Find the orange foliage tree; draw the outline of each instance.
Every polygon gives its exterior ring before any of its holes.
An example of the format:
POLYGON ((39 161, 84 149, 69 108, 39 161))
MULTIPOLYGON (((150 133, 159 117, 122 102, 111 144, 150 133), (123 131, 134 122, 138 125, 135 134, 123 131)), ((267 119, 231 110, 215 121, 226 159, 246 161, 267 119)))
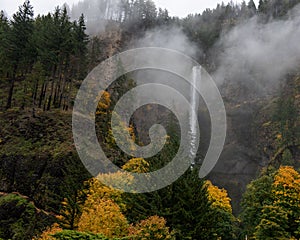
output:
POLYGON ((144 220, 143 220, 135 225, 130 227, 130 235, 132 235, 133 239, 140 240, 148 240, 157 239, 157 240, 161 239, 165 240, 166 239, 174 239, 169 229, 166 225, 166 221, 164 218, 157 216, 152 216, 148 218, 144 220))
POLYGON ((79 222, 79 231, 86 232, 96 233, 100 233, 108 237, 122 237, 127 236, 128 232, 129 225, 126 218, 122 213, 119 206, 112 200, 107 199, 99 199, 101 200, 95 201, 93 205, 85 208, 79 222))
MULTIPOLYGON (((101 174, 95 178, 90 179, 87 183, 89 185, 87 195, 87 199, 83 207, 83 212, 78 225, 78 229, 84 232, 101 233, 108 237, 122 237, 128 235, 129 224, 122 212, 126 210, 126 205, 122 199, 123 191, 110 187, 117 185, 119 189, 130 188, 131 183, 133 183, 134 179, 129 173, 120 172, 108 174, 101 174), (104 185, 101 180, 105 182, 108 185, 104 185)), ((148 171, 149 164, 143 159, 134 158, 123 166, 123 170, 134 172, 148 171)))

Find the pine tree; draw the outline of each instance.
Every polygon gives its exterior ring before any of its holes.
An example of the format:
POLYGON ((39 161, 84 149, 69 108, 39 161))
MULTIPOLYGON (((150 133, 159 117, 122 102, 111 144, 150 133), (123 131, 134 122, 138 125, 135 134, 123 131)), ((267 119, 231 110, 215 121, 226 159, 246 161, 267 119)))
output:
POLYGON ((278 206, 271 206, 267 205, 263 207, 262 212, 262 218, 260 222, 256 228, 256 230, 254 234, 255 239, 260 240, 272 240, 291 239, 291 235, 287 232, 285 230, 287 227, 288 218, 287 213, 285 210, 278 206))
POLYGON ((6 79, 10 70, 11 65, 7 58, 7 54, 8 48, 7 50, 8 42, 8 34, 10 30, 8 20, 3 11, 1 11, 0 14, 0 78, 1 80, 6 79))
POLYGON ((73 27, 73 38, 74 44, 73 42, 74 48, 74 53, 75 65, 74 67, 76 71, 75 77, 78 79, 82 79, 84 78, 86 74, 87 62, 87 52, 88 36, 86 33, 86 28, 84 15, 82 14, 79 19, 78 22, 74 22, 73 27))
POLYGON ((247 5, 248 10, 249 14, 250 17, 254 16, 256 14, 257 10, 256 6, 253 0, 250 0, 247 5))
POLYGON ((263 14, 267 14, 269 9, 268 8, 268 4, 269 4, 268 0, 261 0, 259 1, 258 12, 263 14))
POLYGON ((32 35, 34 26, 33 23, 33 8, 29 0, 26 0, 22 6, 20 6, 18 12, 13 15, 13 19, 11 22, 11 30, 9 33, 9 48, 8 57, 10 62, 12 66, 12 71, 10 85, 7 102, 6 108, 8 109, 11 107, 16 78, 19 70, 23 73, 29 69, 32 61, 33 51, 32 43, 30 39, 32 35))
POLYGON ((243 196, 241 204, 242 208, 242 212, 240 217, 242 221, 244 230, 244 234, 252 237, 255 231, 255 227, 260 223, 262 216, 262 210, 265 205, 271 205, 273 201, 272 190, 271 189, 274 177, 274 169, 269 169, 262 172, 261 176, 257 179, 251 182, 247 187, 247 189, 243 196))
POLYGON ((162 10, 164 9, 159 8, 158 14, 157 17, 157 24, 160 25, 168 25, 170 22, 171 18, 170 18, 168 10, 166 9, 162 10))
POLYGON ((143 14, 143 24, 146 30, 147 29, 154 27, 154 26, 156 22, 157 12, 155 4, 152 0, 148 0, 144 3, 143 14))

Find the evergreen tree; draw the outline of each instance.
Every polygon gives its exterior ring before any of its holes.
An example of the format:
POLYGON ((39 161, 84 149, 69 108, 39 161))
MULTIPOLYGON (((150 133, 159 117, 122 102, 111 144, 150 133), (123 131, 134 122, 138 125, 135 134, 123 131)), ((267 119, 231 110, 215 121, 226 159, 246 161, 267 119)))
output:
POLYGON ((8 47, 9 51, 7 56, 12 66, 12 70, 9 90, 6 108, 10 108, 12 104, 12 101, 15 84, 16 79, 18 71, 20 71, 23 73, 29 70, 33 60, 32 58, 34 54, 30 39, 32 35, 34 26, 33 23, 33 8, 29 0, 26 0, 22 6, 20 6, 18 12, 13 15, 13 19, 10 24, 11 24, 11 30, 9 33, 9 45, 8 47))
POLYGON ((261 0, 259 1, 258 12, 263 14, 267 14, 268 10, 268 0, 261 0))
POLYGON ((253 0, 250 0, 247 5, 248 10, 249 14, 250 17, 254 16, 256 14, 257 10, 256 6, 253 0))
POLYGON ((274 169, 265 170, 262 174, 258 179, 251 182, 247 187, 247 189, 243 196, 242 203, 241 202, 242 208, 241 218, 243 225, 245 235, 252 236, 255 231, 255 227, 260 223, 261 219, 262 210, 265 205, 271 205, 273 201, 272 193, 271 189, 274 177, 274 169))
POLYGON ((83 13, 79 18, 78 22, 74 22, 73 28, 74 40, 73 38, 74 44, 74 51, 75 67, 74 65, 76 72, 75 77, 78 79, 82 79, 84 78, 86 74, 87 62, 87 52, 88 36, 85 32, 86 30, 85 19, 83 13))
POLYGON ((8 48, 7 50, 8 42, 8 34, 10 30, 10 29, 7 17, 5 16, 4 11, 1 11, 0 14, 0 78, 1 80, 6 79, 7 76, 10 71, 9 69, 11 66, 7 58, 7 54, 8 48))
POLYGON ((159 9, 157 17, 157 24, 160 25, 168 25, 170 23, 171 19, 171 16, 170 18, 169 13, 167 9, 164 9, 164 10, 160 8, 159 9))
POLYGON ((143 25, 145 28, 145 30, 150 28, 154 27, 156 22, 157 12, 155 4, 152 0, 148 0, 144 3, 143 12, 143 25))
POLYGON ((271 206, 267 205, 263 207, 262 212, 262 218, 260 222, 256 228, 256 230, 254 234, 255 239, 260 240, 278 240, 287 239, 285 240, 291 239, 291 235, 287 232, 285 230, 287 227, 288 218, 287 213, 285 210, 278 206, 271 206))

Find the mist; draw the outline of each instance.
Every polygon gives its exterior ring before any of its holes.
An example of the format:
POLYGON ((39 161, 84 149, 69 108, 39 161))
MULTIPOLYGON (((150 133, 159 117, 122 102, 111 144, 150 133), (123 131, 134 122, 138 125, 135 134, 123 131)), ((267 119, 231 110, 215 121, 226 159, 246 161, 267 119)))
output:
MULTIPOLYGON (((194 43, 190 41, 181 28, 174 26, 172 27, 160 27, 146 32, 144 36, 131 44, 130 48, 157 47, 171 49, 194 59, 202 55, 202 50, 197 47, 194 43)), ((140 85, 151 83, 156 83, 169 86, 177 91, 180 95, 184 96, 187 101, 191 103, 192 99, 191 86, 188 81, 173 73, 160 70, 149 69, 149 70, 136 71, 133 75, 134 80, 140 85)), ((157 106, 152 106, 151 112, 145 112, 141 115, 147 115, 147 121, 145 121, 139 117, 135 119, 136 127, 140 135, 144 136, 148 134, 148 127, 155 123, 159 123, 168 126, 168 111, 157 106)), ((200 152, 204 154, 207 150, 209 141, 205 142, 203 139, 209 139, 210 137, 208 130, 210 129, 210 117, 206 111, 206 106, 200 95, 197 93, 195 99, 199 100, 197 105, 201 110, 201 119, 199 119, 202 137, 201 140, 200 152)), ((189 107, 178 102, 178 96, 171 92, 162 92, 158 89, 153 91, 153 95, 154 95, 163 102, 167 102, 179 110, 180 114, 185 118, 187 127, 189 124, 189 107)), ((193 70, 184 60, 170 58, 162 54, 159 58, 153 59, 158 65, 164 66, 166 62, 175 66, 177 72, 183 72, 190 73, 191 79, 192 77, 193 70)), ((142 93, 137 99, 143 98, 143 95, 147 96, 149 92, 142 93)), ((147 137, 145 142, 147 143, 148 139, 147 137)))
POLYGON ((219 85, 226 83, 239 84, 246 87, 254 93, 259 94, 270 94, 278 89, 288 73, 292 73, 300 64, 300 7, 298 4, 288 15, 288 19, 282 20, 274 20, 267 23, 262 23, 258 17, 255 17, 246 22, 240 24, 227 33, 223 33, 215 48, 217 56, 217 71, 213 74, 214 78, 219 85))
POLYGON ((70 13, 72 19, 78 19, 82 13, 84 14, 87 24, 87 30, 89 34, 95 34, 100 33, 104 31, 107 25, 110 20, 119 20, 122 16, 118 15, 120 14, 121 0, 83 0, 72 6, 70 13))
MULTIPOLYGON (((137 40, 131 44, 130 48, 154 47, 158 47, 170 49, 177 51, 190 57, 195 58, 201 51, 196 45, 192 43, 180 28, 176 27, 161 27, 146 32, 143 38, 137 40)), ((147 70, 139 71, 135 72, 134 77, 135 81, 139 84, 154 83, 158 83, 162 84, 167 85, 175 89, 182 94, 189 100, 190 94, 190 86, 188 82, 175 74, 158 70, 154 70, 147 70)), ((180 71, 187 71, 192 73, 192 69, 185 69, 186 67, 184 63, 179 63, 174 59, 169 59, 167 56, 161 55, 159 59, 155 59, 156 62, 161 63, 162 67, 164 62, 172 63, 180 71)), ((164 98, 172 102, 176 103, 176 97, 171 95, 172 94, 165 93, 164 96, 159 96, 160 98, 164 98)))
MULTIPOLYGON (((281 85, 285 83, 287 74, 291 74, 300 66, 300 4, 290 11, 287 18, 282 20, 271 20, 265 24, 258 16, 239 24, 229 31, 222 33, 220 38, 211 51, 215 69, 211 74, 221 91, 223 96, 227 97, 231 97, 233 101, 238 101, 260 96, 277 94, 281 85), (232 94, 236 90, 241 92, 238 94, 232 94)), ((147 31, 143 38, 137 40, 129 47, 162 47, 176 50, 196 59, 202 55, 202 50, 192 43, 179 27, 166 28, 162 27, 147 31)), ((183 85, 183 80, 169 74, 158 72, 152 70, 134 75, 138 83, 155 82, 162 82, 184 92, 188 87, 183 85)), ((156 61, 172 61, 172 59, 165 59, 162 57, 156 61)))

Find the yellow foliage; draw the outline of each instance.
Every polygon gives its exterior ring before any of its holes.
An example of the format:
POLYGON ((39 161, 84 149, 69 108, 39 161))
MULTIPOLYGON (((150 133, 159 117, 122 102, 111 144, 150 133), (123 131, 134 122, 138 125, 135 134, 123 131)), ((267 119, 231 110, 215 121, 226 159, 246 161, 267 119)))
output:
POLYGON ((95 201, 94 204, 84 208, 83 213, 80 219, 78 227, 79 231, 96 233, 94 234, 100 233, 108 237, 122 237, 127 235, 128 231, 129 225, 126 218, 122 213, 119 206, 112 200, 108 199, 98 199, 98 201, 95 201))
POLYGON ((289 187, 295 188, 295 186, 297 190, 300 190, 300 175, 293 167, 287 166, 282 166, 278 171, 278 172, 275 176, 274 180, 274 184, 276 187, 281 185, 286 188, 289 187))
POLYGON ((147 173, 149 170, 149 166, 150 166, 148 162, 142 158, 134 158, 130 160, 122 167, 123 170, 136 173, 147 173))
POLYGON ((60 232, 64 229, 61 229, 57 223, 54 223, 53 225, 45 230, 39 238, 35 238, 35 240, 55 240, 55 238, 50 236, 56 233, 60 232))
POLYGON ((281 135, 283 134, 277 134, 276 138, 279 140, 281 140, 283 136, 281 135))
POLYGON ((268 127, 273 123, 270 121, 265 123, 264 122, 263 127, 268 127))
POLYGON ((231 213, 232 211, 231 203, 231 199, 229 198, 226 190, 224 189, 220 189, 216 186, 213 185, 210 181, 206 181, 206 184, 208 192, 208 198, 211 203, 212 203, 212 207, 219 208, 226 211, 231 213))
POLYGON ((275 195, 277 204, 278 203, 283 202, 289 202, 289 204, 298 205, 296 206, 300 207, 300 175, 293 167, 287 166, 281 166, 274 178, 273 191, 275 195))
POLYGON ((122 200, 121 195, 122 195, 122 191, 113 188, 105 185, 101 182, 101 177, 106 179, 108 182, 110 177, 112 182, 116 181, 122 177, 118 177, 118 173, 114 174, 105 174, 99 175, 99 179, 97 178, 93 178, 87 181, 87 183, 89 187, 89 189, 87 193, 87 199, 84 205, 86 207, 91 207, 96 203, 94 202, 105 200, 112 200, 117 203, 123 208, 125 208, 125 204, 122 204, 122 200))
POLYGON ((172 233, 170 233, 169 229, 166 225, 166 221, 164 218, 157 216, 152 216, 148 218, 135 225, 130 227, 130 235, 134 236, 133 239, 143 240, 154 239, 158 240, 161 239, 173 239, 172 237, 172 233))
POLYGON ((119 144, 128 143, 130 143, 130 150, 133 151, 135 150, 135 146, 134 144, 136 140, 135 134, 134 132, 134 128, 132 125, 128 127, 126 124, 120 117, 117 113, 113 112, 113 116, 117 119, 117 124, 114 128, 114 133, 110 128, 108 132, 108 137, 106 137, 106 142, 108 143, 108 147, 114 147, 116 144, 116 137, 118 140, 119 144))
POLYGON ((97 115, 102 114, 106 114, 108 109, 109 109, 111 102, 111 98, 110 94, 106 91, 101 91, 99 94, 97 99, 100 99, 100 102, 99 100, 98 105, 96 113, 97 115))
MULTIPOLYGON (((88 185, 87 198, 85 203, 85 207, 90 207, 94 205, 94 203, 100 200, 112 200, 120 206, 123 211, 126 207, 122 198, 123 193, 122 189, 125 189, 129 191, 131 187, 134 182, 134 178, 130 172, 123 172, 119 171, 115 173, 105 174, 100 174, 95 178, 90 179, 85 183, 88 185)), ((129 161, 123 166, 123 170, 138 173, 147 172, 149 168, 149 163, 143 159, 139 158, 134 158, 129 161)))
POLYGON ((113 195, 112 196, 112 197, 116 195, 120 196, 122 193, 124 188, 125 190, 130 191, 131 186, 134 182, 134 178, 131 173, 118 171, 119 172, 107 174, 101 174, 96 177, 96 178, 100 184, 99 186, 102 186, 102 190, 99 191, 101 191, 105 190, 107 194, 108 192, 113 195), (105 183, 105 187, 104 184, 101 183, 105 183), (121 190, 116 190, 119 189, 121 190))

